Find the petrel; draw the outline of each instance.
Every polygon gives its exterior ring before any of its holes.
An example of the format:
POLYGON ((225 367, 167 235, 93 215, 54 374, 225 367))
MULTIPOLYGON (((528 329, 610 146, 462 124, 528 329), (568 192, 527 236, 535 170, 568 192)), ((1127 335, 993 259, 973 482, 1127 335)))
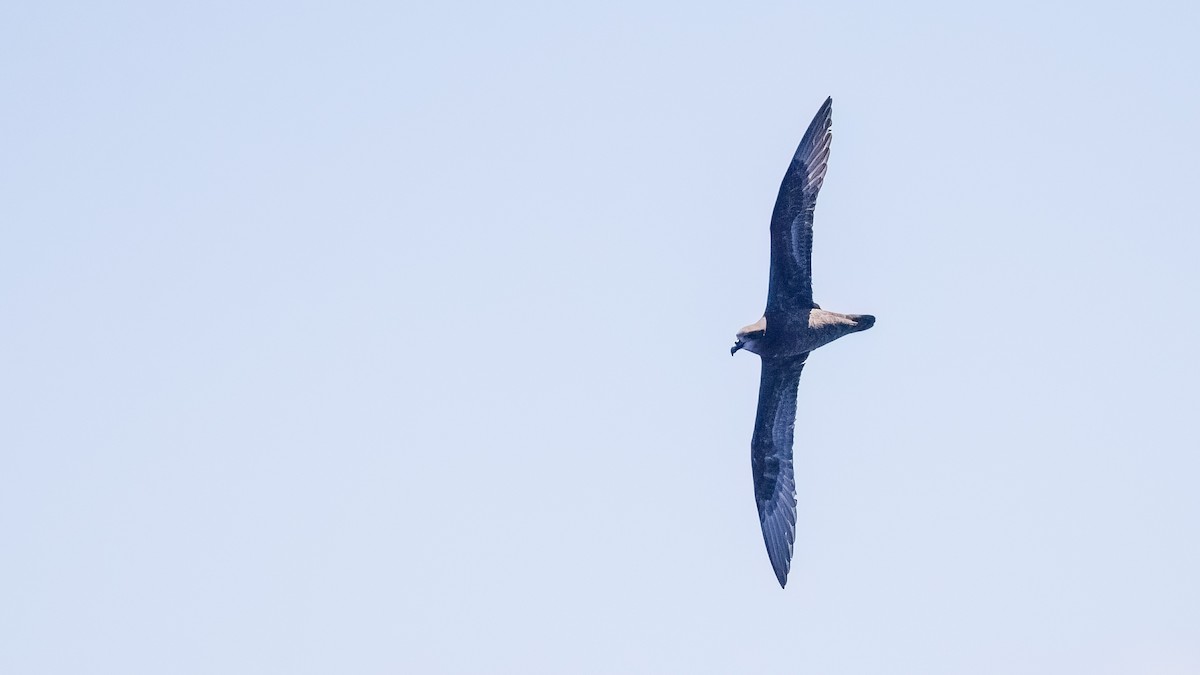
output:
POLYGON ((771 243, 769 288, 765 314, 759 321, 738 331, 731 355, 742 349, 761 356, 760 389, 755 427, 751 443, 751 464, 759 518, 768 555, 781 587, 785 587, 792 557, 796 516, 796 504, 792 449, 797 407, 797 391, 802 369, 810 352, 845 335, 870 329, 876 318, 870 315, 843 314, 822 310, 813 300, 811 277, 811 256, 814 212, 817 196, 825 177, 831 142, 832 98, 827 98, 810 124, 783 178, 770 224, 771 243))

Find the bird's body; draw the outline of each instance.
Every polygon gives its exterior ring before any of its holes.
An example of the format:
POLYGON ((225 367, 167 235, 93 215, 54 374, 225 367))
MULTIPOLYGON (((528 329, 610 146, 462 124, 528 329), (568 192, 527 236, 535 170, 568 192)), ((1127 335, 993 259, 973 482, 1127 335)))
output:
POLYGON ((766 357, 796 356, 814 350, 850 333, 865 330, 873 324, 874 317, 862 315, 850 315, 827 311, 816 307, 784 317, 778 329, 767 330, 765 317, 757 323, 742 329, 741 345, 737 348, 766 357), (745 337, 754 334, 759 330, 763 331, 761 337, 745 337))
POLYGON ((742 349, 760 355, 762 362, 758 408, 752 444, 752 467, 756 500, 766 548, 779 583, 785 586, 791 561, 795 530, 796 506, 792 456, 798 380, 810 352, 850 333, 868 330, 875 322, 874 316, 835 313, 821 309, 812 299, 811 261, 813 209, 825 175, 831 138, 831 99, 827 99, 809 126, 783 180, 771 222, 771 268, 767 307, 763 318, 738 332, 731 354, 742 349))

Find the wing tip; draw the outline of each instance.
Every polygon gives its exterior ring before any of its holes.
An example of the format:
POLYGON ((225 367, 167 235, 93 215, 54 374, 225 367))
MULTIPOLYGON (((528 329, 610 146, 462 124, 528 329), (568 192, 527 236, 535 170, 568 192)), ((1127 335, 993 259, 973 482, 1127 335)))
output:
POLYGON ((812 119, 802 138, 793 156, 793 162, 799 162, 806 167, 811 167, 817 164, 823 164, 827 159, 832 133, 832 96, 826 99, 812 119), (824 157, 817 159, 824 152, 824 157))
POLYGON ((831 118, 831 110, 833 101, 832 96, 827 96, 827 97, 819 108, 815 116, 816 119, 826 119, 831 118))
POLYGON ((790 550, 787 555, 782 557, 775 555, 775 551, 769 551, 772 565, 776 578, 779 583, 781 588, 786 588, 790 566, 790 550))
POLYGON ((776 577, 782 589, 786 587, 787 579, 793 554, 794 530, 786 526, 789 524, 770 517, 761 521, 763 533, 769 559, 776 577))

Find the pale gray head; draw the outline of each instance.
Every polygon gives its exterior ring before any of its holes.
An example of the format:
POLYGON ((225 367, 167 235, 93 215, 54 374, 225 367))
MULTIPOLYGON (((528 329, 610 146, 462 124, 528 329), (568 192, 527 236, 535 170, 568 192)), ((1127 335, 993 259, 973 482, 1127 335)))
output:
POLYGON ((766 317, 764 316, 757 322, 743 328, 737 332, 735 344, 731 349, 731 356, 741 349, 745 349, 752 353, 759 353, 758 346, 765 336, 766 332, 766 317))

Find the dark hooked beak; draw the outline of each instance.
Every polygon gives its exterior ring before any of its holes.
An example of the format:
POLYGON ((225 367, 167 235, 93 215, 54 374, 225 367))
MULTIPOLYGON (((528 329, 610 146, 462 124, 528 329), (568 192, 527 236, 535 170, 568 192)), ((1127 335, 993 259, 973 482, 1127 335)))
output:
POLYGON ((744 343, 739 339, 733 346, 730 351, 732 357, 736 352, 744 347, 744 343))

